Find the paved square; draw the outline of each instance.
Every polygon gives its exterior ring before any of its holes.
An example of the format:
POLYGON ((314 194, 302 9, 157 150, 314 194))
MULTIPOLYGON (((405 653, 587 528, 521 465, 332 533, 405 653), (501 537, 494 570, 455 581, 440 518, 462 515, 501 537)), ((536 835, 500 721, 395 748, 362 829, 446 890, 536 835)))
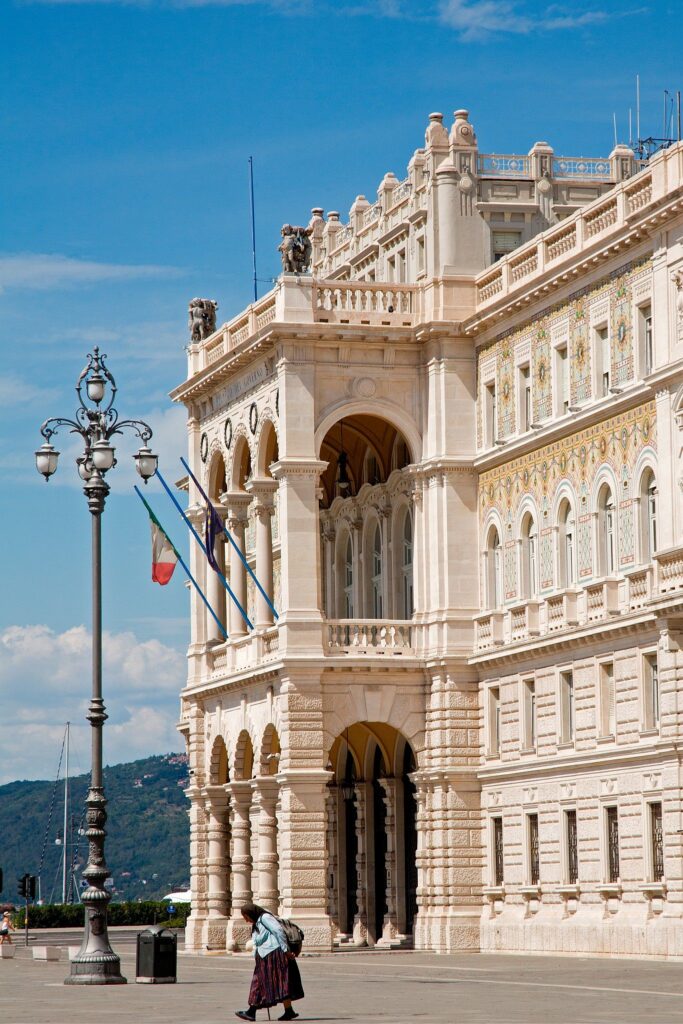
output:
MULTIPOLYGON (((441 1024, 670 1024, 683 1020, 683 966, 679 963, 490 955, 439 956, 408 952, 378 953, 369 951, 305 957, 300 962, 307 998, 299 1005, 301 1022, 313 1021, 364 1024, 406 1024, 413 1021, 441 1024)), ((18 946, 16 959, 0 961, 0 1008, 3 1024, 198 1024, 224 1024, 236 1020, 233 1009, 245 1007, 252 966, 251 958, 179 956, 177 984, 79 988, 62 986, 69 962, 34 962, 26 949, 18 946)), ((123 972, 132 983, 135 975, 135 948, 131 936, 113 936, 114 945, 121 955, 123 972)), ((266 1011, 261 1011, 258 1020, 268 1020, 266 1011)))

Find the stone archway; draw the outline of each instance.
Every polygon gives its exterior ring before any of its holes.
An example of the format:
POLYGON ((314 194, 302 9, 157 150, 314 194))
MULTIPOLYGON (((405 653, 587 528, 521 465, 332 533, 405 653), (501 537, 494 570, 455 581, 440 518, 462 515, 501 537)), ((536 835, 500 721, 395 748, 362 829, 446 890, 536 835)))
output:
POLYGON ((330 751, 330 764, 334 774, 329 786, 327 839, 328 851, 328 911, 334 924, 337 944, 370 945, 390 947, 411 945, 417 893, 416 860, 417 837, 415 787, 410 775, 416 768, 415 755, 409 742, 399 731, 386 723, 356 722, 335 740, 330 751))

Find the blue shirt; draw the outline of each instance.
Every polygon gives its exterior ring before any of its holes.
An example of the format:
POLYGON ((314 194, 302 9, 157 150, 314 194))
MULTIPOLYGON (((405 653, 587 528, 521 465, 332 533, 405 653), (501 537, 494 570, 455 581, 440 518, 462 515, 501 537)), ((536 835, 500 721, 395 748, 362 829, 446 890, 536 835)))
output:
POLYGON ((280 949, 285 953, 289 953, 289 946, 283 929, 278 920, 271 914, 267 912, 260 916, 252 933, 252 940, 254 948, 254 954, 264 958, 275 950, 280 949))

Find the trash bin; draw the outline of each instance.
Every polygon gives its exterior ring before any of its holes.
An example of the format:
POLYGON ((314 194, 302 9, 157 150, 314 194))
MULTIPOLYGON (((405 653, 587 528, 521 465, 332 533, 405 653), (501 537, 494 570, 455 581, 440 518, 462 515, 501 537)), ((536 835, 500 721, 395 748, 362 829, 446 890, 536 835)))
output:
POLYGON ((177 947, 177 935, 161 925, 155 925, 138 934, 137 939, 136 972, 136 983, 176 983, 177 947))

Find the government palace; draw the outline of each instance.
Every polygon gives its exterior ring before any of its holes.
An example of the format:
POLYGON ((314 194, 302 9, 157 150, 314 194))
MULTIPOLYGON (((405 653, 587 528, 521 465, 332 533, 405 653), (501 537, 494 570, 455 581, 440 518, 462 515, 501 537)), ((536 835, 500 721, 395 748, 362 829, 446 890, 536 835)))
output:
MULTIPOLYGON (((193 594, 187 683, 181 694, 180 726, 190 755, 191 907, 186 948, 199 952, 240 950, 249 936, 239 908, 250 899, 301 924, 307 951, 349 946, 408 947, 439 952, 488 951, 683 958, 683 142, 641 161, 623 144, 604 159, 557 156, 548 142, 536 142, 525 156, 481 153, 468 111, 460 109, 450 125, 434 112, 401 180, 387 172, 374 197, 357 196, 347 216, 315 207, 308 225, 283 227, 283 272, 270 291, 227 322, 191 334, 187 378, 171 395, 187 409, 189 464, 229 531, 215 546, 215 557, 251 627, 195 545, 192 568, 230 639, 193 594)), ((190 478, 187 515, 203 531, 204 500, 190 478)))

